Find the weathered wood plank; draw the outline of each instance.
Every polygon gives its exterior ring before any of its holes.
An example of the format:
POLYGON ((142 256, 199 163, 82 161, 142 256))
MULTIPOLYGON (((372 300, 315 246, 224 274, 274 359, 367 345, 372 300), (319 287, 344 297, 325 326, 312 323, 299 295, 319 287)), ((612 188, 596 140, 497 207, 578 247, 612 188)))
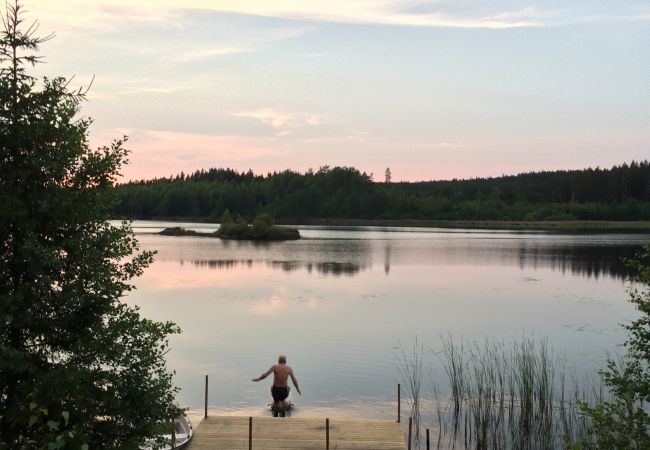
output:
MULTIPOLYGON (((253 417, 253 450, 321 450, 325 448, 325 438, 326 432, 325 419, 253 417)), ((367 420, 344 420, 330 419, 330 450, 405 450, 405 445, 403 431, 398 423, 389 421, 367 420)), ((212 416, 202 421, 196 429, 195 435, 187 450, 248 450, 248 417, 228 416, 212 416)))

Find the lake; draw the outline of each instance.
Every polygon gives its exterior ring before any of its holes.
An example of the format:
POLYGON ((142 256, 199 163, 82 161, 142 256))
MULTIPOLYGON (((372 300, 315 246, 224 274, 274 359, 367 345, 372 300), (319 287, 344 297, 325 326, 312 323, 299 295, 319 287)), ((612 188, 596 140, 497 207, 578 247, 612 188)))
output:
POLYGON ((440 335, 481 342, 486 338, 507 342, 527 337, 547 338, 550 345, 578 375, 601 368, 607 352, 615 352, 626 336, 619 324, 638 316, 627 300, 628 273, 620 261, 650 239, 650 234, 585 234, 573 235, 530 232, 440 229, 360 227, 299 227, 303 240, 273 243, 236 242, 196 237, 167 237, 153 234, 170 225, 208 232, 218 228, 213 224, 189 224, 137 221, 132 224, 143 249, 158 250, 155 261, 136 282, 137 289, 126 297, 127 303, 140 305, 144 316, 157 320, 172 320, 182 328, 182 334, 173 336, 167 364, 175 371, 180 405, 202 410, 204 375, 210 376, 209 406, 214 413, 269 415, 270 379, 255 384, 250 380, 264 372, 283 352, 294 369, 304 395, 293 392, 294 416, 324 416, 394 419, 396 412, 396 384, 401 381, 398 367, 402 352, 411 353, 416 340, 424 346, 426 365, 441 371, 434 352, 440 350, 440 335))

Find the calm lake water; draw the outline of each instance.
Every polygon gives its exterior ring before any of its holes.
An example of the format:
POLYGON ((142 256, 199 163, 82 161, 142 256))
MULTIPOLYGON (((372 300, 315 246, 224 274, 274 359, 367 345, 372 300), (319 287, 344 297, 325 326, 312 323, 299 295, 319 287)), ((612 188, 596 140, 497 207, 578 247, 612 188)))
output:
POLYGON ((523 336, 547 338, 551 346, 580 374, 602 367, 607 352, 614 352, 626 337, 619 324, 638 316, 627 300, 628 276, 619 260, 650 240, 650 234, 592 234, 570 235, 526 232, 364 227, 299 227, 303 240, 279 243, 231 242, 208 238, 162 236, 153 234, 167 226, 180 226, 205 232, 217 229, 213 224, 186 224, 137 221, 133 224, 142 248, 159 251, 154 262, 136 282, 137 288, 125 300, 142 308, 143 315, 156 320, 173 320, 184 330, 172 338, 168 364, 176 373, 180 404, 199 411, 203 406, 204 374, 210 375, 210 409, 220 414, 269 414, 270 379, 255 384, 249 380, 265 371, 284 352, 300 383, 303 397, 293 392, 294 416, 342 416, 391 419, 395 417, 396 382, 402 381, 397 367, 402 350, 411 353, 416 339, 424 346, 426 364, 439 371, 439 362, 432 352, 440 349, 440 336, 452 335, 472 341, 495 340, 510 342, 523 336))

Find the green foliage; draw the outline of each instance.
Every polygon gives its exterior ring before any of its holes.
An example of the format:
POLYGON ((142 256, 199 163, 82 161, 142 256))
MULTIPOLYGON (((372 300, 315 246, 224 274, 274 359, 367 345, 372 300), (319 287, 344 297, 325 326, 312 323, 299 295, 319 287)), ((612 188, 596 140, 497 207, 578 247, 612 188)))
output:
POLYGON ((176 414, 171 376, 165 367, 164 356, 168 349, 167 336, 179 330, 171 323, 158 323, 140 317, 138 310, 119 301, 132 287, 131 281, 153 260, 150 252, 137 253, 137 243, 127 223, 115 228, 107 221, 117 200, 113 186, 127 155, 122 139, 93 151, 87 146, 89 119, 79 115, 84 92, 71 92, 64 78, 45 79, 40 85, 26 72, 25 64, 35 64, 39 57, 31 55, 43 40, 33 36, 35 28, 23 25, 20 4, 9 4, 0 38, 0 211, 0 428, 0 448, 137 448, 156 433, 157 426, 176 414))
POLYGON ((648 244, 636 259, 626 261, 638 274, 638 281, 644 285, 643 289, 631 289, 630 300, 641 314, 641 317, 624 326, 630 334, 625 343, 627 354, 619 361, 608 360, 607 368, 599 372, 611 395, 611 399, 591 406, 586 403, 582 403, 582 409, 592 420, 592 438, 582 441, 585 448, 645 449, 650 447, 650 416, 645 406, 650 402, 650 244, 648 244))
POLYGON ((218 219, 226 209, 234 215, 253 217, 261 211, 268 211, 273 217, 286 221, 321 219, 513 220, 650 220, 650 162, 644 161, 601 169, 531 173, 495 178, 408 183, 400 182, 373 182, 371 176, 349 167, 326 167, 302 174, 287 170, 262 176, 225 169, 202 170, 187 176, 129 183, 118 186, 121 202, 115 210, 117 216, 142 219, 163 218, 218 219))
POLYGON ((261 230, 264 230, 269 228, 273 225, 273 221, 270 215, 266 213, 265 213, 258 215, 253 222, 253 228, 261 230))
POLYGON ((229 224, 233 223, 233 220, 231 215, 228 209, 226 209, 221 217, 221 219, 220 223, 223 224, 229 224))
POLYGON ((275 226, 273 225, 273 221, 270 215, 266 213, 262 213, 256 217, 251 226, 243 220, 238 219, 236 223, 222 223, 215 235, 223 239, 248 240, 293 240, 301 238, 298 230, 275 226))

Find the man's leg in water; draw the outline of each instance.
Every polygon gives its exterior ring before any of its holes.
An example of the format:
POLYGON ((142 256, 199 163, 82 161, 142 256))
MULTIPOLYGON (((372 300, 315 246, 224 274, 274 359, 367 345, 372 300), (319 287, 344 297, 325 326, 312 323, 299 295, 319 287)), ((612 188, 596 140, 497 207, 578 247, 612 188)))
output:
POLYGON ((277 417, 278 413, 281 413, 284 417, 284 411, 289 407, 287 400, 289 393, 289 387, 272 387, 272 395, 274 401, 272 407, 274 417, 277 417))

